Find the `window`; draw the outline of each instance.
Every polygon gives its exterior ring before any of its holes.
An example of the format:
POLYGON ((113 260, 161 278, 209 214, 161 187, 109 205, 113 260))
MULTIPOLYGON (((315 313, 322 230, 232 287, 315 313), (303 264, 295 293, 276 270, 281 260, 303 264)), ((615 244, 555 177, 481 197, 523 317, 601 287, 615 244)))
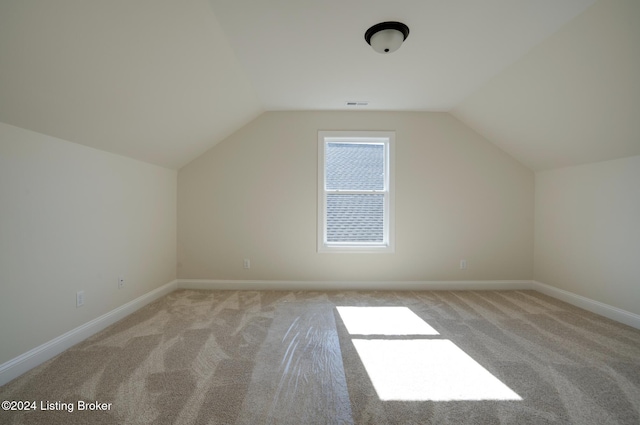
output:
POLYGON ((394 252, 393 215, 394 206, 393 181, 393 157, 395 132, 319 131, 318 136, 319 156, 318 177, 318 252, 394 252))

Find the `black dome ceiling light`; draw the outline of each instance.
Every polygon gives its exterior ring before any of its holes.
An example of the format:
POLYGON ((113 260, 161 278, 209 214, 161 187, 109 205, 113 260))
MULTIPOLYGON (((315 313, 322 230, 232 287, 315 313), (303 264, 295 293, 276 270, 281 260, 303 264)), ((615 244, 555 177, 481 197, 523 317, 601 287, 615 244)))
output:
POLYGON ((399 49, 402 44, 409 34, 409 28, 404 24, 399 22, 391 21, 389 22, 384 22, 371 26, 365 33, 365 39, 367 42, 376 52, 384 54, 391 53, 399 49))

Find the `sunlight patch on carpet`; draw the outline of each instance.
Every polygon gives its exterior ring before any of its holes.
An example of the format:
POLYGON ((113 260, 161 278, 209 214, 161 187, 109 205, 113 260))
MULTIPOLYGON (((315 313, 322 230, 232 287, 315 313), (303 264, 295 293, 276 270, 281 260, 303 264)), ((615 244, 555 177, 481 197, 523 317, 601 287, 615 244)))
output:
POLYGON ((337 309, 350 335, 439 335, 439 333, 407 307, 385 306, 378 307, 338 306, 337 309))
POLYGON ((336 308, 349 334, 353 336, 352 341, 375 389, 380 400, 421 401, 522 400, 522 398, 451 341, 440 337, 440 333, 407 307, 347 306, 340 306, 336 308), (390 339, 389 336, 402 337, 390 339))
POLYGON ((353 343, 381 400, 427 401, 480 400, 522 400, 517 394, 490 373, 451 341, 422 339, 406 340, 372 340, 354 339, 353 343))

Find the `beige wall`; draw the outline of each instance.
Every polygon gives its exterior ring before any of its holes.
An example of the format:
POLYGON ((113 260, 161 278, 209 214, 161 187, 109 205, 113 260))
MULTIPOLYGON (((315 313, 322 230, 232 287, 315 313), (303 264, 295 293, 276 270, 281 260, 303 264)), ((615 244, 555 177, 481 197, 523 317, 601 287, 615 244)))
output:
POLYGON ((535 208, 535 280, 640 315, 640 156, 540 172, 536 173, 535 208))
POLYGON ((393 280, 482 280, 531 279, 533 274, 533 222, 534 176, 532 172, 447 113, 337 112, 270 112, 264 114, 178 172, 178 277, 186 279, 292 280, 393 280), (396 130, 396 252, 392 254, 320 254, 316 252, 317 198, 317 130, 396 130), (252 267, 249 271, 242 268, 242 258, 250 258, 252 267), (459 270, 459 259, 468 260, 468 270, 459 270))
POLYGON ((133 299, 175 279, 176 249, 176 172, 0 123, 0 364, 118 307, 133 299), (85 291, 85 306, 76 309, 76 291, 85 291), (125 288, 118 289, 117 278, 120 274, 126 278, 125 288))

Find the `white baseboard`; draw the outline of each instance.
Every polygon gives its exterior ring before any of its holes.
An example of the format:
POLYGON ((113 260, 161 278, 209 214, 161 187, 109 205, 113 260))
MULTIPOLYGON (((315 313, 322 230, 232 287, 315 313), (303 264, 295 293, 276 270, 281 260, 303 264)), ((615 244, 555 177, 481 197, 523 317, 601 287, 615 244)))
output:
POLYGON ((177 280, 174 280, 127 303, 107 313, 61 335, 10 360, 0 365, 0 385, 3 385, 22 374, 52 358, 67 349, 125 317, 155 300, 177 289, 177 280))
POLYGON ((552 297, 594 313, 636 328, 640 330, 640 315, 635 314, 582 296, 536 281, 532 281, 532 289, 552 297))
POLYGON ((311 291, 351 290, 386 291, 393 290, 402 291, 453 290, 519 290, 532 289, 532 282, 527 280, 481 281, 281 281, 259 280, 213 280, 191 279, 178 279, 178 288, 183 289, 235 290, 278 290, 311 291))
POLYGON ((446 290, 534 290, 597 314, 630 326, 640 329, 640 316, 636 314, 557 288, 536 281, 526 280, 478 281, 332 281, 280 281, 258 280, 222 280, 178 279, 178 289, 237 290, 292 290, 297 291, 314 290, 318 291, 337 290, 361 290, 382 291, 395 290, 399 291, 446 290))
POLYGON ((179 289, 238 290, 284 290, 305 291, 355 290, 386 291, 390 290, 405 291, 447 290, 534 290, 597 314, 628 325, 640 329, 640 316, 636 314, 560 289, 536 281, 524 280, 480 281, 309 281, 231 280, 179 279, 168 283, 74 329, 0 365, 0 385, 3 385, 85 339, 161 297, 179 289))

